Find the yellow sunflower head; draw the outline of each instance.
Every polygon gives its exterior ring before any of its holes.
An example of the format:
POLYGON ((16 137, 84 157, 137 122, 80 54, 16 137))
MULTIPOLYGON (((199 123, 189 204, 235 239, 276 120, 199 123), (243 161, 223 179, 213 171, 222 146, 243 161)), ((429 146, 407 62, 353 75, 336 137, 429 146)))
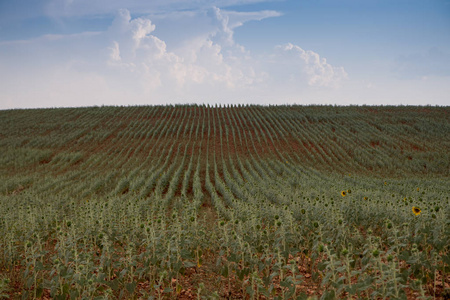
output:
POLYGON ((368 196, 367 198, 365 195, 364 200, 368 200, 368 196))
POLYGON ((413 213, 417 216, 420 215, 421 211, 422 210, 418 207, 414 206, 412 208, 413 213))
POLYGON ((347 191, 341 191, 341 195, 344 197, 345 197, 347 193, 345 192, 347 191))

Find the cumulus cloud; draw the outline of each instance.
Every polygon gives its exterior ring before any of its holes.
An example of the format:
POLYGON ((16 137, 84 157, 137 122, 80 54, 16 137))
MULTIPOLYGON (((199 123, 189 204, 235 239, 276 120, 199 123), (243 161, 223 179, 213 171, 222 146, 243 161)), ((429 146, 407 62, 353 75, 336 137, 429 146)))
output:
POLYGON ((225 97, 231 102, 238 102, 244 98, 246 103, 251 99, 285 101, 279 96, 288 91, 293 95, 302 93, 306 87, 327 88, 337 88, 348 76, 343 68, 333 66, 317 53, 304 50, 298 46, 290 44, 278 46, 267 55, 255 56, 233 40, 234 29, 247 22, 281 15, 273 11, 247 12, 235 12, 214 7, 206 10, 170 14, 166 17, 155 17, 156 23, 149 17, 132 18, 128 9, 119 9, 109 28, 103 32, 91 32, 73 35, 44 36, 36 39, 0 43, 0 78, 5 83, 0 92, 6 98, 25 103, 31 99, 38 99, 38 103, 31 106, 70 106, 102 104, 151 104, 171 102, 190 102, 225 97), (157 34, 159 26, 166 25, 174 27, 178 26, 178 43, 167 42, 157 34), (192 26, 186 29, 189 33, 185 35, 182 27, 192 21, 206 26, 192 26))
POLYGON ((288 81, 300 83, 306 81, 309 86, 328 87, 338 87, 342 81, 348 78, 348 75, 343 67, 335 67, 328 63, 326 59, 322 57, 316 52, 309 50, 305 50, 298 46, 290 43, 277 46, 271 61, 275 68, 280 70, 275 74, 283 74, 288 77, 288 81), (285 69, 285 73, 281 71, 285 69))
POLYGON ((115 38, 111 46, 109 65, 120 67, 139 74, 144 84, 151 86, 166 86, 191 89, 200 84, 235 89, 260 83, 267 79, 267 74, 271 72, 272 78, 279 78, 290 75, 293 84, 300 85, 306 84, 314 86, 336 87, 347 75, 344 69, 331 66, 326 60, 313 51, 306 51, 298 46, 290 44, 276 47, 276 51, 269 59, 264 57, 256 59, 242 46, 235 43, 233 37, 234 29, 251 20, 259 20, 280 15, 272 11, 250 12, 241 12, 227 11, 214 7, 206 12, 213 25, 208 33, 200 36, 202 38, 189 40, 175 51, 169 51, 165 42, 152 34, 156 27, 149 19, 137 18, 132 20, 128 10, 120 10, 108 31, 108 35, 115 38), (276 71, 274 67, 282 69, 276 71), (287 71, 286 66, 290 67, 287 71))
MULTIPOLYGON (((153 88, 159 87, 174 90, 188 86, 201 84, 208 85, 220 85, 230 88, 252 82, 253 70, 244 65, 239 66, 236 60, 242 63, 245 58, 223 53, 223 47, 233 47, 234 43, 223 45, 212 40, 218 33, 213 30, 207 38, 186 45, 184 51, 180 50, 178 54, 173 51, 169 51, 165 42, 151 33, 156 29, 149 19, 140 18, 132 19, 128 10, 120 10, 107 33, 112 40, 109 55, 108 65, 114 69, 133 74, 141 82, 142 86, 153 88)), ((219 32, 224 32, 225 28, 221 28, 219 32)))

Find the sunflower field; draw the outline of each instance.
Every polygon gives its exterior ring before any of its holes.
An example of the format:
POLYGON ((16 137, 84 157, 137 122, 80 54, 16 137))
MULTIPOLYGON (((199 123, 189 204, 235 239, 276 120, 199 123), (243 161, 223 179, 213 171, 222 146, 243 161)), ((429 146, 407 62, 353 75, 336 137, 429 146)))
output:
POLYGON ((6 110, 0 112, 0 298, 13 299, 450 299, 450 107, 412 106, 345 106, 168 105, 159 106, 102 107, 6 110))

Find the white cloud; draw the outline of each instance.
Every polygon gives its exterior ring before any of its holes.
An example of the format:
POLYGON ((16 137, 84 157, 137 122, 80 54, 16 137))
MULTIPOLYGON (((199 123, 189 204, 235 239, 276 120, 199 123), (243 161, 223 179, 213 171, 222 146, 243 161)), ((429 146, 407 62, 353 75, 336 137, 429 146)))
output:
POLYGON ((301 47, 288 43, 290 44, 281 45, 276 47, 276 53, 274 56, 274 62, 277 66, 286 70, 289 75, 291 81, 300 81, 304 77, 307 81, 308 85, 312 86, 333 87, 338 87, 342 81, 348 78, 348 75, 343 67, 334 67, 327 62, 326 58, 320 57, 320 55, 310 50, 305 51, 301 47))
POLYGON ((15 99, 17 106, 68 106, 114 104, 151 104, 171 102, 209 102, 220 97, 228 102, 277 101, 284 103, 291 96, 298 100, 308 88, 337 88, 348 76, 343 68, 333 66, 313 51, 306 51, 296 45, 288 44, 276 47, 271 53, 257 57, 233 40, 234 29, 249 21, 279 16, 277 12, 270 11, 252 12, 233 12, 214 7, 208 10, 184 13, 177 13, 156 17, 157 25, 148 17, 132 18, 129 11, 125 9, 118 10, 112 23, 106 31, 71 35, 45 36, 31 40, 0 43, 0 79, 4 83, 0 89, 0 94, 6 99, 15 99), (175 34, 182 42, 168 44, 157 34, 159 26, 177 28, 175 34), (190 33, 185 35, 182 27, 186 24, 205 24, 205 26, 192 26, 186 30, 190 33))
MULTIPOLYGON (((165 42, 151 34, 156 29, 150 20, 141 18, 131 19, 129 12, 125 10, 120 10, 107 34, 112 40, 109 56, 108 65, 122 72, 133 73, 142 86, 153 88, 159 87, 171 90, 197 84, 213 85, 217 84, 231 88, 250 80, 246 78, 245 71, 232 63, 235 58, 229 55, 224 55, 222 46, 208 38, 186 45, 184 53, 190 53, 187 57, 169 51, 165 42)), ((217 32, 211 32, 210 37, 216 36, 217 32)))
POLYGON ((93 32, 85 32, 65 35, 57 34, 46 34, 35 38, 24 40, 12 40, 0 41, 0 46, 6 46, 25 45, 30 44, 28 45, 33 45, 41 43, 45 43, 53 41, 62 40, 82 38, 87 38, 101 34, 101 32, 97 32, 91 31, 93 32))
POLYGON ((119 9, 126 7, 130 12, 135 13, 143 14, 150 13, 163 13, 175 11, 197 10, 206 9, 213 7, 225 7, 262 2, 266 2, 268 0, 198 0, 194 1, 176 0, 43 0, 43 9, 47 15, 57 18, 64 17, 95 15, 113 13, 119 9))
POLYGON ((215 34, 215 38, 223 44, 229 46, 234 45, 233 35, 234 33, 234 29, 241 26, 246 22, 256 20, 260 21, 266 18, 275 17, 281 16, 281 13, 275 11, 265 10, 267 11, 247 12, 225 11, 213 6, 208 12, 211 17, 216 25, 218 30, 215 34))

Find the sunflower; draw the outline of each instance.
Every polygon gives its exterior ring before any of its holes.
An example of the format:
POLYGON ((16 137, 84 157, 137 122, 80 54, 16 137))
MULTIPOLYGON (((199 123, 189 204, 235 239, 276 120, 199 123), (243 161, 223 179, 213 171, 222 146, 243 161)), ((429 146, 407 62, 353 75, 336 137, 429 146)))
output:
POLYGON ((422 210, 418 207, 413 206, 412 209, 413 213, 417 216, 418 215, 420 215, 421 211, 422 210))
POLYGON ((368 197, 364 197, 364 200, 368 200, 368 197))
POLYGON ((341 191, 341 195, 344 197, 345 197, 347 193, 345 192, 347 191, 341 191))

